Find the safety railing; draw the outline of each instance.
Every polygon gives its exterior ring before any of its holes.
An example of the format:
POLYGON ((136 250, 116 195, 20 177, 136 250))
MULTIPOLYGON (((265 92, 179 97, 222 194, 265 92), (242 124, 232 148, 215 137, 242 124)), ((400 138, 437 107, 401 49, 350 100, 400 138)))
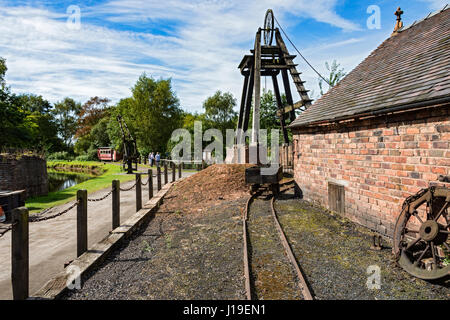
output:
MULTIPOLYGON (((29 223, 40 222, 56 218, 63 215, 76 207, 77 213, 77 258, 88 250, 88 202, 98 202, 103 201, 112 196, 112 231, 120 226, 120 193, 135 190, 136 194, 136 212, 142 209, 142 186, 148 185, 148 199, 153 199, 153 178, 157 177, 157 190, 162 190, 162 181, 161 176, 164 175, 164 184, 168 184, 168 171, 169 161, 163 163, 164 172, 161 171, 161 167, 157 167, 156 175, 153 175, 153 170, 149 169, 147 173, 135 173, 135 182, 132 186, 125 188, 121 188, 119 179, 112 181, 112 186, 110 191, 104 195, 98 198, 88 198, 88 194, 87 190, 77 190, 76 201, 70 206, 58 213, 47 216, 45 215, 53 209, 52 207, 30 217, 28 209, 24 207, 17 208, 12 211, 12 217, 10 226, 12 243, 11 266, 12 266, 11 273, 13 300, 21 300, 29 298, 29 223), (141 180, 143 175, 148 175, 148 179, 145 183, 141 180)), ((182 178, 182 164, 177 165, 172 161, 170 165, 172 174, 171 178, 172 182, 176 182, 176 170, 178 166, 178 178, 182 178)))

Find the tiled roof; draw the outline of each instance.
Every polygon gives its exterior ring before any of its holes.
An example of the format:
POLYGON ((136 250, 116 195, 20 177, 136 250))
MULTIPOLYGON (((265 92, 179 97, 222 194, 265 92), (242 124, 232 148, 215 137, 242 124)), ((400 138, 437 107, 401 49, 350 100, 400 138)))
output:
POLYGON ((344 78, 297 118, 289 127, 295 127, 309 125, 321 122, 335 121, 339 119, 348 119, 373 112, 378 112, 395 107, 411 105, 450 97, 450 9, 444 9, 406 28, 402 28, 398 34, 392 36, 386 40, 361 63, 344 78))

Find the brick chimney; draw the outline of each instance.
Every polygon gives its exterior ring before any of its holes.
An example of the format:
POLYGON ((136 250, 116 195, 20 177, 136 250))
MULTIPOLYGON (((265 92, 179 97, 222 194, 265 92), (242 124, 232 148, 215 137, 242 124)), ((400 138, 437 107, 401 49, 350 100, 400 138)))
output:
POLYGON ((393 35, 394 35, 398 34, 399 30, 403 27, 403 22, 401 20, 401 16, 404 12, 402 11, 400 7, 399 6, 397 10, 394 14, 397 16, 396 23, 394 30, 392 34, 393 35))

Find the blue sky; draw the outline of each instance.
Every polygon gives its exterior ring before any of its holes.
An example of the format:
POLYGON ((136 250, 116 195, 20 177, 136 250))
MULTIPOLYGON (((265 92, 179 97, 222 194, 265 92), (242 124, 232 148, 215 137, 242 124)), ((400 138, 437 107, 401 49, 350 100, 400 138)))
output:
MULTIPOLYGON (((325 62, 337 59, 348 73, 354 68, 391 34, 395 23, 394 12, 399 5, 404 12, 403 20, 406 25, 423 18, 430 12, 444 7, 448 0, 379 1, 303 0, 198 0, 194 1, 174 0, 136 0, 46 1, 0 0, 0 56, 6 58, 8 67, 7 80, 13 92, 39 94, 54 103, 69 95, 82 103, 92 96, 108 97, 114 102, 130 95, 130 89, 143 71, 155 78, 171 78, 182 108, 189 111, 201 111, 203 101, 217 90, 230 91, 239 100, 241 95, 242 77, 237 67, 243 56, 252 48, 257 28, 263 25, 265 10, 272 8, 279 22, 299 49, 319 71, 325 73, 325 62), (80 29, 69 28, 67 8, 72 5, 78 6, 80 10, 80 29), (366 22, 373 12, 367 13, 369 6, 380 7, 380 29, 369 29, 366 22)), ((296 61, 308 88, 316 97, 319 90, 317 76, 298 56, 296 61)), ((294 49, 288 44, 291 54, 295 54, 294 49)), ((272 88, 267 80, 267 89, 272 88)))

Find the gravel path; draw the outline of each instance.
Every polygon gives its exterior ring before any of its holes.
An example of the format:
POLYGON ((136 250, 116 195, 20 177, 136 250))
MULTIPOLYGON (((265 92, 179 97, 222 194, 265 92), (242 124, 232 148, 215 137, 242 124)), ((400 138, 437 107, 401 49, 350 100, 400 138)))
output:
POLYGON ((336 214, 331 213, 319 207, 315 207, 305 201, 292 198, 288 195, 277 201, 275 205, 280 221, 296 257, 308 280, 316 299, 403 299, 407 300, 422 299, 435 299, 450 300, 449 281, 435 284, 414 278, 395 265, 392 254, 392 245, 388 239, 383 240, 384 249, 380 251, 370 250, 372 232, 336 214), (368 289, 366 284, 369 276, 367 270, 369 266, 379 266, 381 273, 380 289, 368 289))
POLYGON ((250 271, 252 286, 252 297, 261 300, 289 300, 302 299, 302 295, 299 288, 298 280, 286 255, 273 220, 271 211, 270 200, 259 199, 255 199, 250 206, 248 225, 250 271))
POLYGON ((88 274, 81 290, 69 292, 63 299, 197 299, 201 300, 212 299, 245 299, 242 256, 242 234, 241 209, 246 199, 230 202, 224 201, 219 205, 210 208, 201 215, 185 214, 182 210, 166 211, 164 205, 158 211, 153 220, 118 249, 97 269, 88 274))
MULTIPOLYGON (((245 299, 242 253, 242 230, 241 213, 246 197, 236 200, 217 200, 218 203, 196 214, 188 213, 180 203, 178 208, 164 204, 151 221, 113 253, 101 266, 86 276, 82 290, 69 292, 63 299, 245 299)), ((280 222, 316 299, 393 299, 402 300, 427 299, 450 300, 449 282, 432 283, 413 278, 392 262, 391 243, 386 238, 383 242, 385 248, 381 251, 370 250, 372 232, 322 208, 313 206, 309 203, 287 195, 276 201, 275 205, 280 222), (381 289, 370 289, 366 286, 369 275, 367 271, 369 266, 378 266, 380 270, 381 289)), ((302 299, 295 277, 279 241, 270 213, 270 203, 258 200, 252 205, 249 217, 249 233, 252 263, 253 282, 257 288, 256 297, 260 299, 302 299)))

